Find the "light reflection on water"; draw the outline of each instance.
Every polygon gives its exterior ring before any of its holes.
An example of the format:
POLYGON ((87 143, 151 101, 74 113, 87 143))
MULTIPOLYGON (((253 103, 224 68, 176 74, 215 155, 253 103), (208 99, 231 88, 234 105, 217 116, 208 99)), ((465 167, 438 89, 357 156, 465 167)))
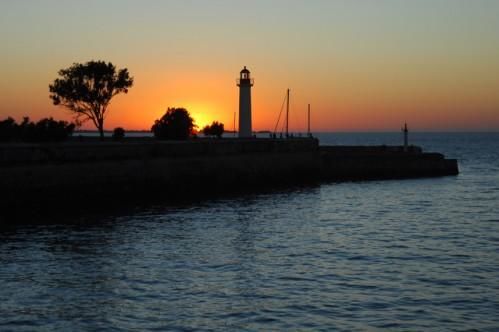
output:
POLYGON ((395 181, 340 183, 208 201, 190 206, 157 205, 131 213, 71 217, 71 223, 21 226, 0 232, 0 330, 241 330, 424 330, 499 329, 499 215, 495 206, 499 200, 498 145, 483 135, 476 138, 450 136, 429 140, 435 149, 459 158, 462 173, 457 177, 395 181))

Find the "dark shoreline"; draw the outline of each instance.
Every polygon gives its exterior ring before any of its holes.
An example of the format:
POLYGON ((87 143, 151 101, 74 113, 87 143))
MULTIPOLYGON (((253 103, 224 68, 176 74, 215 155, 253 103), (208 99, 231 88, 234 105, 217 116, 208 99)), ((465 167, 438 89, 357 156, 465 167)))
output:
POLYGON ((85 210, 85 206, 96 208, 149 202, 158 199, 162 202, 196 201, 223 195, 233 195, 328 182, 444 176, 458 174, 457 160, 447 159, 440 153, 423 153, 420 147, 380 146, 319 146, 318 139, 297 138, 293 139, 199 139, 180 142, 161 142, 149 139, 132 139, 119 142, 73 141, 55 144, 0 144, 0 184, 6 197, 1 201, 2 215, 45 214, 61 211, 85 210))

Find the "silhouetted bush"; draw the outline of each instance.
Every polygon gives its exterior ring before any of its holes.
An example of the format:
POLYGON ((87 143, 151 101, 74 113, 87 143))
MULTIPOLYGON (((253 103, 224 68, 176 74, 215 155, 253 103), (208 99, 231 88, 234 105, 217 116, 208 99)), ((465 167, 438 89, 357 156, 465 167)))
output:
POLYGON ((64 121, 57 121, 52 118, 46 118, 41 120, 36 123, 30 121, 28 117, 24 117, 22 122, 18 124, 11 118, 7 118, 6 120, 0 121, 0 141, 13 141, 36 142, 57 142, 65 140, 70 136, 71 136, 75 128, 75 124, 64 121))
POLYGON ((224 132, 224 124, 217 121, 213 121, 211 125, 208 125, 203 128, 202 131, 205 136, 214 136, 218 138, 221 138, 224 132))
POLYGON ((166 113, 158 120, 157 119, 151 129, 157 139, 172 140, 186 140, 194 133, 194 129, 196 126, 193 119, 185 108, 168 108, 166 113))
POLYGON ((0 121, 0 141, 2 142, 6 142, 18 139, 19 137, 19 127, 16 123, 14 119, 10 117, 7 118, 7 119, 0 121))
POLYGON ((124 139, 125 135, 125 131, 122 127, 118 127, 113 130, 112 138, 115 140, 120 140, 124 139))

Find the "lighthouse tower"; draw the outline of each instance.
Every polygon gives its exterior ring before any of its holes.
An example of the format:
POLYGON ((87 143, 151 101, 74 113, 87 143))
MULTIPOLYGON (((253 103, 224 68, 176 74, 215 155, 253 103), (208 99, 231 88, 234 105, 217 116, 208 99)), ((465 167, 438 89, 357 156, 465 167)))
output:
POLYGON ((243 70, 241 70, 240 74, 240 78, 236 81, 240 89, 239 104, 239 137, 242 138, 248 137, 252 137, 252 128, 251 105, 251 88, 253 85, 253 80, 250 76, 250 72, 245 66, 243 70))

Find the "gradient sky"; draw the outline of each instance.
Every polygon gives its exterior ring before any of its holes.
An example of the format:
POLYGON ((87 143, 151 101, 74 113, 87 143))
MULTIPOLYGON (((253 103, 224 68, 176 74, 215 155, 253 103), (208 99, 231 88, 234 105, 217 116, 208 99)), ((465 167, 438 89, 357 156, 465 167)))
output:
POLYGON ((248 66, 255 80, 253 91, 253 120, 255 130, 273 129, 287 88, 291 88, 291 108, 290 125, 293 130, 305 131, 307 103, 312 104, 312 129, 316 131, 361 131, 398 130, 406 120, 414 130, 499 130, 499 1, 494 0, 225 0, 43 0, 1 0, 0 5, 0 118, 29 116, 35 120, 47 116, 70 120, 70 113, 61 107, 52 106, 47 87, 56 77, 59 69, 92 59, 110 61, 119 67, 127 67, 136 81, 128 94, 114 97, 105 128, 147 129, 169 107, 187 107, 201 127, 212 120, 223 121, 230 130, 234 113, 238 108, 238 91, 235 80, 244 65, 248 66))

